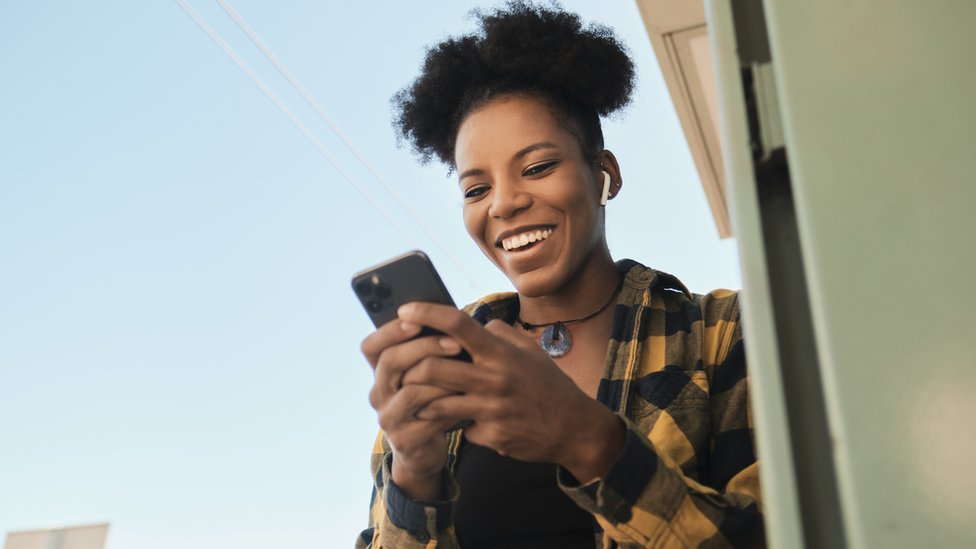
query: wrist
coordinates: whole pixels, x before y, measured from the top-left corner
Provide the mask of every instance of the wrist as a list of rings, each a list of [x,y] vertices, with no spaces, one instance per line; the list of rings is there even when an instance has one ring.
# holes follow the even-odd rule
[[[584,427],[577,430],[577,436],[573,437],[572,447],[567,448],[560,454],[566,457],[557,462],[582,484],[588,483],[594,479],[605,477],[614,462],[622,451],[626,437],[626,425],[621,419],[602,405],[594,401],[593,411],[589,414],[588,421],[581,423]]]
[[[428,473],[415,471],[399,461],[394,453],[391,469],[392,480],[403,494],[414,500],[431,501],[444,499],[443,480],[443,469]]]

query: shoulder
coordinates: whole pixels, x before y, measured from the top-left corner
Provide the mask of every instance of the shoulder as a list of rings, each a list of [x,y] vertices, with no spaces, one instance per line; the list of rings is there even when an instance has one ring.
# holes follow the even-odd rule
[[[517,294],[513,292],[498,292],[483,297],[463,307],[462,310],[483,324],[496,319],[504,321],[509,324],[513,323],[518,311],[518,303]]]
[[[717,289],[703,295],[696,295],[695,298],[701,310],[702,318],[706,325],[713,325],[723,322],[738,323],[739,319],[739,291],[724,289]]]
[[[635,290],[642,291],[654,301],[659,301],[669,309],[699,309],[703,317],[728,318],[738,315],[738,291],[725,289],[716,289],[704,294],[693,293],[674,275],[645,266],[633,260],[625,259],[617,262],[617,266],[625,276],[624,286]]]
[[[726,289],[716,289],[704,294],[693,293],[674,275],[646,267],[634,261],[624,260],[617,264],[626,273],[625,286],[631,289],[630,303],[644,314],[656,328],[648,328],[649,332],[674,336],[670,338],[673,345],[690,342],[683,334],[688,334],[697,342],[686,349],[690,352],[700,352],[714,360],[720,360],[728,351],[733,343],[741,338],[738,291]]]

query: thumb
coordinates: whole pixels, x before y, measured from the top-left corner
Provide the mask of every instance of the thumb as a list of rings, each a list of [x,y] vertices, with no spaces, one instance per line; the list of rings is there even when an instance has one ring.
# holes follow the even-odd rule
[[[534,344],[529,340],[513,326],[499,320],[492,320],[485,325],[485,329],[491,334],[508,343],[517,347],[525,348]]]

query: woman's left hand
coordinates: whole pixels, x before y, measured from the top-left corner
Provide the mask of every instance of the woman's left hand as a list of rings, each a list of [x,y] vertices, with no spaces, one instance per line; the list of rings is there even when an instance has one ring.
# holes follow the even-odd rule
[[[433,401],[417,413],[417,418],[433,420],[474,420],[473,424],[465,428],[465,436],[470,441],[523,461],[555,463],[561,465],[582,482],[604,475],[622,448],[625,431],[624,423],[603,405],[582,392],[536,343],[520,334],[511,326],[499,321],[492,321],[483,326],[463,312],[451,307],[427,303],[411,303],[399,308],[399,319],[439,330],[466,350],[472,358],[471,363],[444,357],[429,357],[405,373],[403,384],[434,385],[457,393]]]

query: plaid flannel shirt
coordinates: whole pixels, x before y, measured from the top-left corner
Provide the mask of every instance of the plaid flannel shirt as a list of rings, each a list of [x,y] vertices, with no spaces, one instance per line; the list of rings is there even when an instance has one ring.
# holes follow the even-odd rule
[[[626,277],[616,304],[604,370],[596,398],[625,420],[628,430],[624,448],[605,476],[581,485],[567,471],[557,467],[557,481],[561,489],[582,508],[593,514],[597,549],[644,547],[664,548],[765,547],[758,472],[748,395],[748,381],[738,310],[738,293],[720,289],[705,295],[692,294],[674,277],[628,260],[617,262]],[[380,432],[371,458],[374,483],[369,526],[356,541],[357,548],[425,548],[452,549],[458,546],[451,517],[460,491],[453,477],[461,434],[457,431],[448,434],[449,448],[444,475],[446,501],[411,501],[391,481],[391,449]],[[512,323],[516,313],[516,294],[494,294],[465,308],[482,323],[496,318]]]

